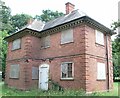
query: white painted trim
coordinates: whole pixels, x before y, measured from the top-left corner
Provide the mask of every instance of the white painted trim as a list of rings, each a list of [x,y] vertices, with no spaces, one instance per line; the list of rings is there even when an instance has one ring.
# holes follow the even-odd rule
[[[40,68],[45,67],[49,68],[49,65],[45,63],[43,64],[42,65],[41,63]]]
[[[61,80],[74,80],[74,78],[61,78]]]
[[[45,63],[44,63],[39,66],[39,77],[38,86],[39,90],[41,88],[40,85],[41,87],[40,82],[40,76],[41,70],[40,69],[43,68],[47,68],[48,70],[48,82],[49,80],[49,65]],[[48,83],[48,85],[49,85],[49,84]],[[48,88],[47,89],[48,91]]]

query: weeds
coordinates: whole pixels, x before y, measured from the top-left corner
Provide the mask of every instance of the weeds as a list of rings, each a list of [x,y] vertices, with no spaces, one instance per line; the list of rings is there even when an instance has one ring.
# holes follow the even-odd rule
[[[62,90],[58,91],[60,90],[54,90],[56,89],[53,90],[51,89],[47,91],[43,91],[39,89],[36,89],[34,88],[29,91],[24,91],[18,90],[15,88],[10,88],[3,84],[2,85],[2,95],[7,96],[118,96],[118,83],[114,83],[114,90],[110,92],[98,92],[100,93],[96,92],[90,94],[86,94],[84,90],[80,89],[81,90]]]

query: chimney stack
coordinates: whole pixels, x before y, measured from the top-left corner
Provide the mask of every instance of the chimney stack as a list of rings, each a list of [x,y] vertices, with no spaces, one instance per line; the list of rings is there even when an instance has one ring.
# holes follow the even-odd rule
[[[31,25],[29,24],[33,24],[31,23],[35,20],[32,18],[30,18],[27,23],[27,24]]]
[[[66,14],[67,14],[71,13],[74,9],[75,5],[69,2],[68,2],[64,5],[66,5]]]

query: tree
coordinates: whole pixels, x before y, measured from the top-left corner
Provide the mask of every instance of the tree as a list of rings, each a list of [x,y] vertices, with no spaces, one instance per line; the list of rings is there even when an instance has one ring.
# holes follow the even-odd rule
[[[6,67],[7,42],[4,40],[5,37],[8,36],[8,33],[6,31],[0,31],[0,67],[2,69],[2,72],[3,72],[3,77],[4,77],[4,73],[5,73],[5,67]],[[1,67],[2,67],[2,68]]]
[[[120,65],[119,56],[120,55],[118,49],[119,48],[117,44],[116,39],[114,39],[116,40],[112,42],[112,49],[113,63],[113,73],[114,79],[115,81],[115,77],[119,77],[119,63]]]
[[[0,14],[1,20],[0,18],[1,22],[1,28],[0,29],[4,31],[5,29],[7,32],[11,31],[12,27],[10,19],[11,17],[11,9],[5,5],[6,4],[2,1],[0,1]]]
[[[0,2],[0,9],[1,7],[0,12],[0,17],[3,19],[0,19],[2,23],[2,25],[0,29],[0,30],[4,31],[5,30],[10,34],[15,32],[16,31],[20,29],[27,24],[28,20],[31,20],[29,19],[33,17],[32,16],[25,14],[19,14],[12,16],[11,13],[11,9],[5,5],[5,2],[1,1]]]
[[[13,29],[11,32],[13,33],[17,31],[26,25],[27,25],[28,21],[32,18],[32,16],[25,14],[17,14],[13,16],[12,16],[10,20],[11,20]]]
[[[37,15],[36,14],[35,19],[41,20],[42,21],[47,22],[54,19],[64,15],[62,12],[54,11],[56,12],[49,10],[43,10],[42,13],[44,14],[39,15],[41,16]]]
[[[113,68],[114,79],[116,77],[120,77],[120,33],[119,33],[116,38],[112,43],[112,50],[113,60],[113,64],[114,70]],[[113,30],[116,30],[119,26],[120,28],[120,21],[116,22],[115,21],[112,25]]]
[[[118,22],[113,22],[111,27],[114,31],[115,30],[119,27],[120,27],[120,21],[116,21]]]

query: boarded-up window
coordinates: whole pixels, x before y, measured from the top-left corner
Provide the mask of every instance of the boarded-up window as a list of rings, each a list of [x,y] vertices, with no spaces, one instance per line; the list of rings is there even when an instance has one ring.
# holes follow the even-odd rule
[[[41,38],[41,48],[45,48],[50,47],[50,36],[46,36],[46,37]]]
[[[73,63],[69,62],[64,62],[66,63],[62,63],[61,66],[61,78],[73,78]]]
[[[13,41],[12,46],[12,50],[19,49],[21,44],[21,40],[19,39],[17,39]]]
[[[106,75],[105,64],[103,63],[99,63],[98,61],[97,66],[97,79],[99,80],[106,79]]]
[[[61,44],[70,43],[68,42],[73,42],[73,29],[67,29],[69,30],[62,31],[61,38]]]
[[[104,45],[104,34],[101,32],[97,30],[96,31],[96,43],[103,45]]]
[[[39,79],[39,72],[38,67],[32,67],[32,79]]]
[[[15,65],[11,65],[10,68],[10,78],[19,78],[19,64],[13,64]]]

